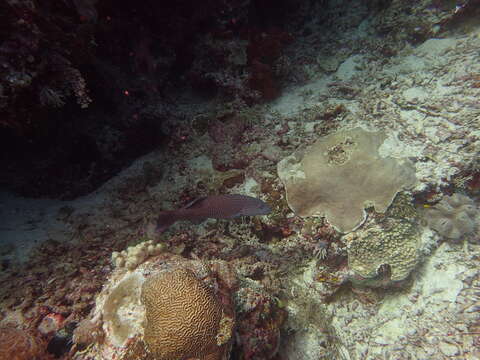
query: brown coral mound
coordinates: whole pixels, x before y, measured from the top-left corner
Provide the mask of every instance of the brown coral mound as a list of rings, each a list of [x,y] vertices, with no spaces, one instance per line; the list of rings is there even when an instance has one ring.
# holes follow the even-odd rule
[[[51,359],[45,352],[46,345],[41,339],[23,330],[17,329],[13,327],[4,327],[0,329],[0,360],[38,360]]]
[[[217,334],[221,331],[220,321],[222,317],[222,306],[214,294],[213,290],[206,285],[190,271],[183,269],[161,273],[146,280],[142,288],[142,301],[145,305],[146,321],[144,339],[151,353],[159,360],[175,360],[193,358],[213,360],[222,358],[224,350],[222,345],[217,343]]]

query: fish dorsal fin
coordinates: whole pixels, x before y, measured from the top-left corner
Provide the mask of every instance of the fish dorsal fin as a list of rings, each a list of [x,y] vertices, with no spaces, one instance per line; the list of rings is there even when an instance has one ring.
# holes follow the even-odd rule
[[[195,208],[199,206],[201,202],[207,198],[208,197],[202,196],[204,197],[198,197],[193,200],[185,205],[181,209]]]

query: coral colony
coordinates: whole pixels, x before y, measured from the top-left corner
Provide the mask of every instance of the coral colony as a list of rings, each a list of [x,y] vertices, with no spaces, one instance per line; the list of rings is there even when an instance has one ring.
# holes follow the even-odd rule
[[[0,289],[0,360],[277,360],[480,359],[480,160],[479,100],[480,94],[480,2],[475,0],[451,1],[246,0],[166,1],[81,0],[63,1],[5,0],[0,3]]]
[[[339,231],[343,233],[350,232],[362,224],[367,217],[364,209],[367,204],[374,206],[376,211],[384,213],[391,203],[398,191],[415,183],[415,176],[413,166],[407,159],[402,163],[393,158],[379,156],[378,147],[382,144],[386,137],[384,133],[370,133],[360,129],[355,129],[350,131],[339,132],[321,139],[314,143],[306,152],[304,157],[299,162],[295,161],[296,155],[292,155],[279,162],[278,167],[279,176],[285,185],[287,201],[294,212],[303,217],[310,216],[324,216]],[[362,184],[362,192],[356,191],[359,183]]]

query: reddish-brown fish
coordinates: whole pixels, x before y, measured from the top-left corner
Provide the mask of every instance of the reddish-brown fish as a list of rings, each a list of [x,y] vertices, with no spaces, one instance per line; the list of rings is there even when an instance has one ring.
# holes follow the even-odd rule
[[[177,221],[183,220],[187,220],[198,223],[210,218],[221,219],[230,219],[242,216],[246,216],[265,215],[271,213],[271,208],[264,202],[260,199],[248,196],[236,194],[227,194],[225,195],[216,195],[199,198],[188,204],[184,207],[178,210],[166,211],[161,212],[157,220],[157,231],[162,232]]]

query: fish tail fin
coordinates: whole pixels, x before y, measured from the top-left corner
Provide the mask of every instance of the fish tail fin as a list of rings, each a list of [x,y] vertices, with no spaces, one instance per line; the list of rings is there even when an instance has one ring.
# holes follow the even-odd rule
[[[178,220],[175,216],[175,212],[173,211],[161,211],[158,216],[157,220],[156,231],[160,232],[161,233],[165,231]]]

